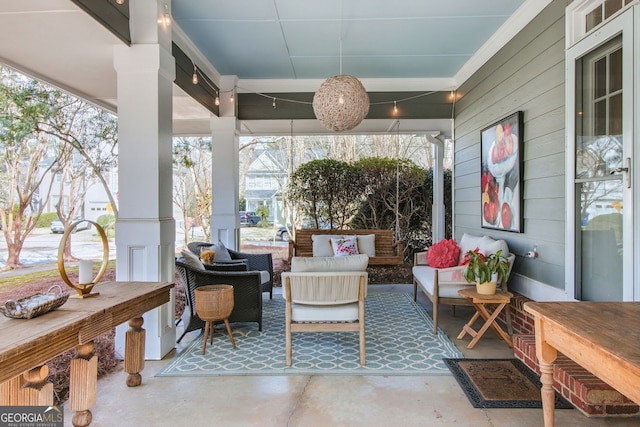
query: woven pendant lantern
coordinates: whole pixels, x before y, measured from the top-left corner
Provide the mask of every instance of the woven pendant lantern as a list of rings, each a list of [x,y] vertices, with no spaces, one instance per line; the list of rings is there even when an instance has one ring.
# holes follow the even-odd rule
[[[323,83],[315,94],[313,100],[313,109],[316,117],[323,126],[331,130],[339,132],[353,129],[365,118],[369,110],[369,98],[367,93],[361,82],[353,76],[340,74],[329,78]]]

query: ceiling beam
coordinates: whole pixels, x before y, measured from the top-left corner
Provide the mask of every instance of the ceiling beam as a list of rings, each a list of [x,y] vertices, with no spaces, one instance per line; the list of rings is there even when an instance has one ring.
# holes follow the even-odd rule
[[[366,119],[450,119],[452,108],[450,92],[446,91],[437,91],[435,92],[369,92],[370,106]],[[312,104],[314,93],[310,92],[300,93],[288,93],[281,92],[268,94],[246,93],[238,93],[238,119],[243,120],[256,120],[315,119]],[[397,113],[394,114],[394,100],[397,106]]]

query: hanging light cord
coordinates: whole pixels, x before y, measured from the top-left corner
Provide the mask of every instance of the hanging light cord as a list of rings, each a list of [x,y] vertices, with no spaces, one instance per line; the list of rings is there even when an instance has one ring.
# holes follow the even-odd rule
[[[339,14],[340,23],[339,28],[339,74],[341,75],[343,74],[342,69],[342,44],[343,22],[343,5],[342,0],[341,0],[339,5],[340,9]]]

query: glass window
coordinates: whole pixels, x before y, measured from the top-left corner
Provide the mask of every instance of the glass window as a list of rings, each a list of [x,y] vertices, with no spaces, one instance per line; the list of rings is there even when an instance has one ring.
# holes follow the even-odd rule
[[[586,32],[590,31],[597,26],[603,21],[602,11],[602,7],[603,6],[599,5],[585,16],[585,21],[586,27]]]

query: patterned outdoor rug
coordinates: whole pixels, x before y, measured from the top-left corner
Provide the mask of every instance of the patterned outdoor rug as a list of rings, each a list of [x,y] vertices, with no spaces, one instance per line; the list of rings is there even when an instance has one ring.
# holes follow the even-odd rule
[[[541,384],[537,375],[518,359],[446,359],[444,360],[474,408],[541,408],[540,392]],[[570,409],[574,408],[556,392],[555,409]]]
[[[232,331],[237,347],[233,349],[225,331],[216,328],[212,345],[207,345],[206,354],[202,355],[202,335],[193,341],[155,375],[158,376],[282,375],[450,375],[449,371],[442,359],[463,356],[442,331],[434,336],[432,320],[422,307],[416,304],[410,294],[387,292],[369,292],[366,301],[366,367],[359,366],[359,353],[358,332],[293,333],[293,365],[285,368],[285,302],[281,295],[275,295],[272,300],[265,299],[263,307],[263,332],[258,332],[256,324],[232,324]]]

